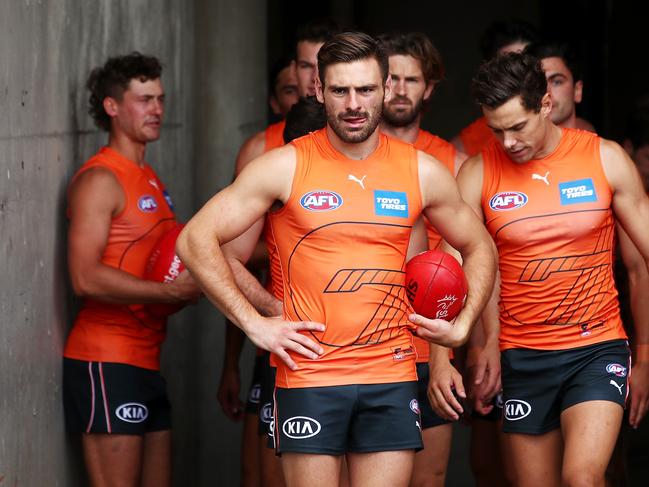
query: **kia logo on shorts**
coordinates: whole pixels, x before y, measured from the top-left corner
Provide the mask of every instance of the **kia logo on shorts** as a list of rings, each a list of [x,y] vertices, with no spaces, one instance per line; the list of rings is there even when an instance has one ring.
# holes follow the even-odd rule
[[[263,423],[270,424],[272,420],[273,416],[273,414],[272,403],[268,402],[263,405],[260,412],[260,418]]]
[[[303,416],[295,416],[284,421],[282,428],[284,434],[288,437],[294,439],[304,439],[312,437],[318,434],[321,430],[321,426],[319,422],[311,418]]]
[[[144,405],[137,403],[127,403],[123,404],[117,408],[115,413],[117,417],[123,421],[131,423],[140,423],[146,420],[148,416],[148,409]]]
[[[616,363],[612,363],[607,365],[606,370],[609,374],[613,374],[617,376],[618,377],[624,377],[627,375],[627,371],[626,367]]]
[[[513,399],[505,402],[505,417],[507,420],[514,421],[522,419],[526,417],[530,414],[531,410],[531,406],[528,402],[521,400]]]
[[[306,209],[312,211],[326,211],[338,209],[343,204],[343,200],[341,196],[335,192],[324,190],[316,190],[303,195],[300,201],[301,206]]]
[[[502,211],[513,210],[522,207],[528,202],[528,198],[526,194],[519,192],[514,191],[510,192],[502,192],[498,193],[491,198],[489,204],[492,209],[496,211]]]

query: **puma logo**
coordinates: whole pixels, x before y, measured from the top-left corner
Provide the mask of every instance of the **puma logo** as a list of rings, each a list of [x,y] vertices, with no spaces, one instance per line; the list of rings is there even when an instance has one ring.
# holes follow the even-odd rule
[[[363,175],[361,179],[359,179],[353,175],[351,174],[348,175],[348,180],[356,182],[360,185],[362,189],[365,189],[364,184],[364,180],[366,177],[366,175]]]
[[[623,395],[622,389],[624,386],[624,384],[620,384],[618,385],[615,381],[611,379],[609,383],[614,386],[619,390],[621,396],[622,395]]]
[[[547,171],[545,175],[546,176],[540,176],[539,174],[533,173],[532,176],[532,180],[540,180],[545,182],[545,184],[549,186],[548,175],[549,177],[550,171]]]
[[[533,173],[532,176],[532,180],[540,180],[545,182],[545,184],[549,186],[548,175],[549,177],[550,171],[547,171],[545,175],[546,176],[540,176],[539,174]]]
[[[149,179],[148,181],[150,185],[151,185],[157,189],[159,189],[158,185],[155,179]]]

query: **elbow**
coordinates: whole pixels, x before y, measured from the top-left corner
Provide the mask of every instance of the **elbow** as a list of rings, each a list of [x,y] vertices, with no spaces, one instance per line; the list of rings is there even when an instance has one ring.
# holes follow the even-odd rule
[[[71,273],[71,283],[74,294],[79,297],[83,298],[92,297],[94,294],[92,287],[92,284],[88,278],[81,273]]]

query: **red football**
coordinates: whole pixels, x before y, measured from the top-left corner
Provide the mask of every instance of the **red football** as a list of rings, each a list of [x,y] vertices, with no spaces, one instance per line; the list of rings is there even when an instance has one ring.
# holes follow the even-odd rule
[[[159,239],[150,256],[144,275],[144,279],[167,283],[173,282],[185,268],[185,267],[175,252],[175,246],[177,238],[184,226],[184,224],[179,223]],[[168,303],[147,304],[145,307],[148,312],[156,317],[165,317],[178,311],[185,306],[181,303],[166,304]]]
[[[412,306],[416,313],[431,319],[444,319],[450,321],[458,315],[464,304],[467,293],[467,281],[461,266],[457,260],[448,253],[438,250],[429,250],[413,257],[406,265],[406,292]]]

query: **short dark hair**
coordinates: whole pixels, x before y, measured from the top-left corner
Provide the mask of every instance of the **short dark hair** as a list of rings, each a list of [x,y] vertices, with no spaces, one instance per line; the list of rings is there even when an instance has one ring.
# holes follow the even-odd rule
[[[481,52],[484,60],[488,60],[494,57],[500,49],[515,42],[533,43],[538,40],[538,35],[537,30],[531,23],[517,19],[512,19],[504,21],[496,21],[489,25],[483,34],[480,43]]]
[[[278,80],[280,74],[285,68],[290,67],[294,59],[294,55],[290,56],[284,56],[278,59],[272,66],[269,73],[268,86],[269,92],[267,93],[271,96],[275,97],[276,95],[275,91],[277,86]]]
[[[300,98],[297,103],[292,106],[285,118],[286,122],[283,134],[284,142],[288,143],[311,132],[324,128],[326,124],[326,117],[324,105],[317,101],[315,96]]]
[[[482,107],[494,109],[499,107],[515,96],[520,96],[523,106],[527,109],[538,113],[541,108],[541,101],[547,90],[547,82],[539,60],[531,55],[524,53],[508,53],[496,57],[482,64],[472,82],[472,89],[476,102]]]
[[[85,85],[90,92],[89,101],[89,113],[98,127],[109,132],[111,128],[111,118],[104,110],[103,104],[105,97],[111,97],[120,100],[127,89],[131,80],[136,79],[143,82],[160,78],[162,70],[162,66],[157,58],[150,56],[146,56],[138,52],[132,52],[131,54],[109,58],[104,65],[93,69]]]
[[[340,63],[350,63],[356,61],[374,58],[379,65],[384,84],[386,82],[389,71],[388,57],[384,48],[376,39],[367,34],[360,32],[344,32],[335,36],[321,47],[318,53],[318,71],[321,82],[324,87],[324,81],[326,69],[329,65]]]
[[[625,137],[627,139],[631,142],[635,151],[641,147],[649,144],[649,95],[645,95],[637,100],[634,105],[632,112],[628,115]]]
[[[412,57],[420,62],[422,71],[426,82],[436,83],[443,79],[445,74],[445,70],[441,55],[430,40],[425,34],[418,32],[412,32],[408,33],[388,33],[379,35],[378,39],[386,51],[388,56],[399,55],[404,55]]]
[[[296,34],[296,44],[299,42],[304,42],[323,43],[328,41],[342,31],[340,24],[331,18],[325,17],[322,18],[314,19],[298,27]]]
[[[572,75],[574,82],[582,80],[582,72],[575,52],[572,46],[566,42],[554,41],[544,41],[528,45],[525,51],[530,54],[541,60],[552,57],[560,57]]]

